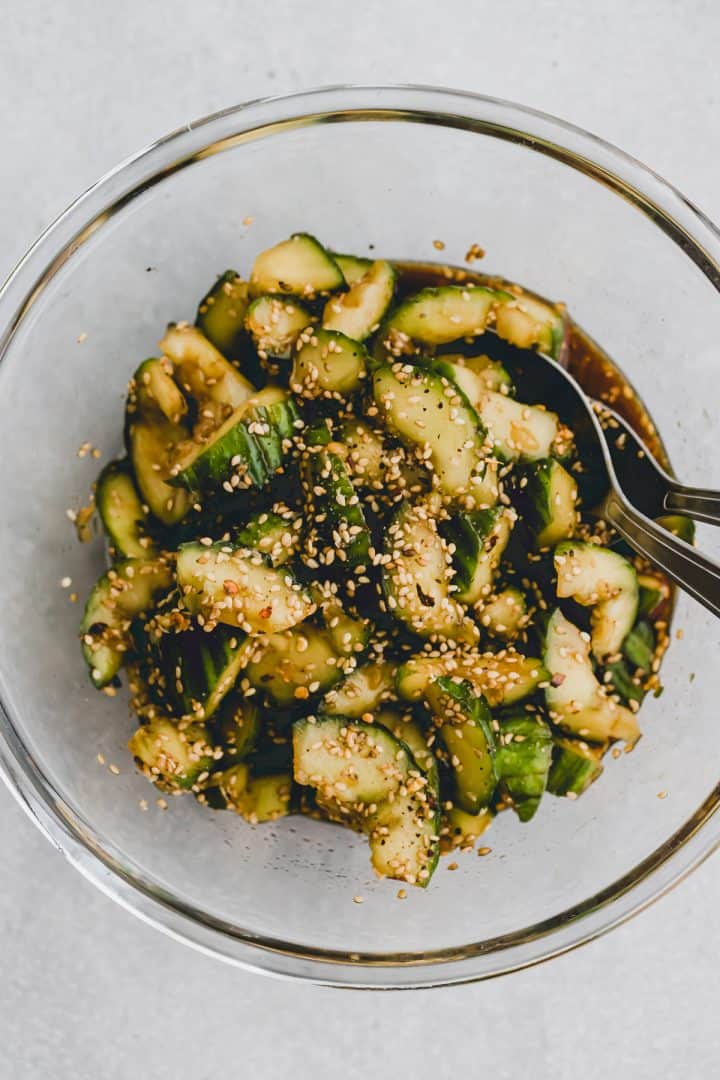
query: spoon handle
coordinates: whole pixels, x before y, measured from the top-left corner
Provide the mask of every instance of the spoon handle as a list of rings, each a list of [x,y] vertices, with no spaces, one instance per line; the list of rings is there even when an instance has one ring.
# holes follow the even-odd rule
[[[674,513],[681,514],[699,521],[714,525],[720,525],[720,491],[689,487],[671,481],[664,501],[666,509]]]
[[[647,518],[614,492],[610,492],[605,503],[603,515],[635,551],[647,558],[666,573],[675,583],[701,603],[716,616],[720,617],[720,566],[691,546]]]

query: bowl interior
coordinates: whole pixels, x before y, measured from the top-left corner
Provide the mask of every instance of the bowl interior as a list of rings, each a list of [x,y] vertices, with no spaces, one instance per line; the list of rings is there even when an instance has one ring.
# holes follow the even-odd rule
[[[612,886],[660,848],[694,816],[717,784],[717,765],[711,752],[720,686],[717,622],[681,596],[674,624],[684,635],[673,642],[663,667],[664,694],[645,703],[640,717],[645,736],[633,753],[607,762],[604,778],[576,803],[547,797],[530,826],[504,813],[488,833],[489,857],[458,856],[455,873],[443,861],[430,888],[396,901],[397,883],[373,880],[365,842],[344,831],[296,817],[254,829],[232,814],[208,813],[186,797],[158,809],[153,789],[135,772],[125,745],[134,725],[122,694],[112,699],[91,690],[77,646],[78,603],[104,566],[101,541],[79,546],[66,511],[84,503],[99,463],[91,456],[77,457],[79,445],[89,441],[106,461],[122,449],[122,408],[127,379],[141,359],[153,354],[168,319],[193,319],[197,302],[217,274],[230,267],[247,274],[256,252],[296,230],[310,231],[337,250],[414,259],[438,257],[432,241],[443,240],[447,261],[461,263],[472,242],[487,250],[481,269],[503,274],[567,304],[578,322],[614,356],[644,398],[664,438],[677,474],[689,482],[720,486],[715,411],[708,399],[718,365],[716,289],[678,244],[634,205],[595,179],[526,145],[456,127],[390,118],[360,121],[348,113],[335,123],[315,123],[264,132],[167,174],[103,219],[43,285],[8,345],[0,367],[0,546],[0,693],[11,724],[57,809],[91,848],[144,888],[241,938],[273,938],[304,954],[324,949],[410,960],[507,938],[516,941]],[[218,137],[210,124],[202,142]]]

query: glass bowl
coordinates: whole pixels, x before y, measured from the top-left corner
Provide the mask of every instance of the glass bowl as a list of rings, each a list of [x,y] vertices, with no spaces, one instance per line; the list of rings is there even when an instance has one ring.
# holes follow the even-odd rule
[[[0,759],[7,784],[47,836],[89,879],[133,912],[188,943],[245,967],[341,986],[408,988],[480,979],[527,966],[594,938],[651,902],[706,857],[720,839],[718,768],[714,752],[720,684],[717,623],[698,606],[681,596],[674,624],[680,629],[663,666],[665,692],[641,710],[645,736],[633,754],[609,761],[602,780],[577,802],[547,797],[530,827],[502,814],[488,835],[488,857],[458,856],[454,873],[443,860],[430,888],[397,900],[398,883],[374,880],[364,839],[298,816],[254,829],[233,814],[209,813],[188,797],[162,810],[124,747],[134,724],[121,697],[111,699],[91,689],[77,646],[80,606],[69,601],[70,590],[83,598],[103,566],[102,543],[79,546],[65,511],[83,503],[99,463],[76,452],[87,441],[109,459],[121,446],[121,408],[128,377],[141,358],[153,354],[166,321],[194,317],[196,303],[216,274],[231,266],[247,273],[258,251],[297,230],[310,230],[338,250],[409,259],[437,259],[433,241],[444,242],[443,259],[460,264],[473,242],[488,252],[481,266],[567,303],[576,320],[616,358],[644,398],[662,433],[675,469],[686,482],[720,485],[716,428],[720,238],[714,227],[678,193],[640,164],[592,136],[535,111],[474,95],[420,87],[338,88],[249,103],[188,125],[120,166],[74,203],[37,242],[9,279],[0,298],[0,520],[3,524],[0,569]]]

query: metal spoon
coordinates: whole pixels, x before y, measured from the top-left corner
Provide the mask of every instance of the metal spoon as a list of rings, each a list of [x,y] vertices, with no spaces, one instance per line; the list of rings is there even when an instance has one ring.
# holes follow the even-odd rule
[[[586,472],[577,477],[585,505],[595,507],[597,513],[615,529],[631,548],[664,571],[668,577],[716,615],[720,617],[720,566],[697,550],[647,517],[627,496],[616,473],[612,454],[602,427],[589,400],[573,377],[555,361],[543,355],[518,353],[504,360],[519,388],[521,399],[531,403],[552,403],[552,408],[573,430]],[[686,503],[672,501],[672,509],[688,514]],[[677,490],[671,476],[666,480],[673,493]],[[663,512],[670,508],[663,498]],[[710,498],[718,493],[707,492]]]
[[[603,428],[615,470],[624,491],[630,502],[647,517],[656,518],[669,513],[677,513],[696,520],[720,526],[720,491],[690,487],[682,484],[663,469],[649,452],[629,423],[618,413],[604,403],[593,400],[592,404]],[[608,428],[606,421],[613,425]]]

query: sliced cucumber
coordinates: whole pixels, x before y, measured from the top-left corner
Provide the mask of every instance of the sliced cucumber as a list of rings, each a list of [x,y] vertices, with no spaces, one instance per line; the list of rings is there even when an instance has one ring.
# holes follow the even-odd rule
[[[266,293],[289,293],[304,297],[309,297],[343,288],[346,280],[334,259],[315,237],[305,233],[299,233],[257,255],[250,278],[250,290],[253,297]]]
[[[293,748],[294,778],[300,784],[312,786],[325,798],[356,806],[368,807],[395,796],[407,785],[417,767],[408,749],[401,744],[382,726],[366,724],[340,717],[319,717],[316,722],[306,719],[297,720],[293,726]],[[424,783],[415,786],[422,789]]]
[[[371,859],[373,867],[378,874],[421,887],[427,886],[436,868],[439,855],[439,839],[440,825],[438,792],[432,788],[428,780],[428,788],[413,794],[401,795],[380,805],[371,819],[370,838]]]
[[[639,592],[636,572],[632,564],[619,553],[595,544],[567,540],[555,548],[554,563],[558,578],[557,595],[561,598],[571,597],[582,606],[591,606],[592,650],[596,658],[601,660],[620,651],[623,641],[632,628],[637,613]]]
[[[529,821],[537,811],[542,795],[546,788],[553,750],[553,741],[550,729],[541,717],[522,711],[501,717],[498,744],[495,759],[497,771],[504,792],[511,801],[519,819],[523,822]]]
[[[231,490],[250,486],[263,487],[282,471],[293,445],[293,438],[297,433],[296,425],[301,423],[298,411],[291,397],[279,387],[269,386],[241,405],[205,440],[188,442],[176,457],[172,468],[171,483],[191,491],[204,491],[227,485]]]
[[[497,481],[493,463],[488,462],[488,455],[482,423],[462,392],[444,376],[420,367],[397,363],[391,366],[383,366],[374,372],[372,382],[373,396],[385,426],[401,440],[420,451],[426,465],[431,469],[434,483],[441,492],[453,498],[460,498],[471,507],[495,504],[497,497]]]
[[[360,280],[351,285],[348,291],[331,298],[326,304],[323,314],[323,326],[328,330],[340,332],[357,341],[363,341],[375,331],[392,302],[397,278],[396,272],[389,262],[382,260],[375,261]]]
[[[605,750],[604,746],[592,746],[580,740],[573,740],[556,737],[552,763],[547,782],[547,791],[554,795],[575,798],[582,794],[603,772],[602,758]]]
[[[451,557],[427,505],[406,503],[398,511],[387,531],[385,545],[386,560],[382,568],[383,582],[387,605],[392,615],[407,625],[410,630],[423,637],[450,639],[457,642],[474,643],[478,637],[477,628],[465,613],[462,607],[450,594],[452,576]]]
[[[656,519],[657,523],[687,543],[693,545],[695,538],[695,525],[692,519],[679,515],[665,515]]]
[[[384,727],[392,733],[398,740],[409,748],[415,761],[420,769],[428,778],[430,786],[436,791],[439,783],[439,777],[437,760],[424,730],[420,723],[414,718],[411,712],[401,712],[398,708],[388,707],[381,707],[375,714],[374,722]]]
[[[473,401],[496,453],[504,461],[536,461],[548,457],[559,430],[558,418],[556,414],[537,406],[526,405],[502,393],[485,391],[478,402]]]
[[[95,687],[101,688],[111,683],[119,671],[129,647],[129,630],[133,620],[153,607],[159,595],[172,586],[172,572],[165,562],[160,560],[149,562],[132,558],[119,563],[100,578],[88,598],[80,628],[83,653]]]
[[[173,364],[175,377],[183,390],[191,396],[198,405],[203,430],[212,425],[217,425],[231,412],[254,395],[254,388],[196,327],[186,323],[170,324],[160,344],[160,349]]]
[[[207,546],[197,542],[181,545],[177,555],[176,574],[187,610],[201,618],[203,626],[210,628],[220,623],[236,626],[250,634],[263,633],[273,634],[288,629],[307,618],[315,609],[313,602],[286,567],[274,568],[260,554],[221,543]]]
[[[493,636],[509,641],[515,639],[527,624],[528,618],[526,599],[524,594],[514,587],[510,587],[491,597],[476,609],[480,624]]]
[[[555,459],[546,459],[535,463],[523,471],[520,483],[523,491],[523,515],[535,537],[537,548],[552,547],[573,535],[579,523],[577,484],[569,472]]]
[[[151,359],[140,365],[131,381],[126,414],[126,436],[136,482],[143,500],[157,519],[165,525],[175,525],[184,518],[190,507],[190,498],[186,492],[174,490],[168,482],[177,448],[189,435],[189,429],[183,421],[187,408],[187,402],[161,360]]]
[[[252,338],[261,361],[289,359],[302,331],[313,322],[313,317],[304,305],[295,297],[281,297],[270,295],[259,297],[250,304],[245,319],[245,325]]]
[[[651,670],[656,648],[655,634],[651,625],[647,621],[643,620],[637,622],[624,639],[622,646],[622,651],[629,661],[637,668],[649,674]]]
[[[208,775],[214,764],[214,748],[206,728],[200,724],[176,723],[164,717],[155,717],[138,729],[129,741],[128,746],[143,773],[163,790],[178,791],[193,789]]]
[[[201,301],[198,308],[196,319],[196,326],[210,343],[225,356],[231,355],[237,351],[238,343],[244,332],[244,320],[249,301],[248,292],[248,285],[233,269],[223,273]]]
[[[380,331],[381,338],[389,343],[389,351],[395,355],[403,355],[410,343],[415,342],[423,346],[438,346],[464,338],[474,337],[484,332],[500,297],[498,293],[483,287],[467,287],[459,285],[449,285],[436,288],[425,288],[403,302],[392,312]]]
[[[368,714],[374,714],[380,707],[383,702],[394,697],[394,668],[390,662],[378,661],[359,667],[351,673],[336,687],[327,693],[323,702],[323,713],[354,718],[367,718]]]
[[[172,365],[166,360],[151,358],[141,364],[132,377],[129,388],[127,410],[130,415],[137,413],[155,418],[158,414],[172,424],[180,424],[188,411],[188,405],[184,395],[172,377]]]
[[[447,542],[454,545],[452,560],[456,575],[454,582],[457,590],[455,596],[463,603],[473,605],[489,595],[492,590],[493,580],[507,546],[516,516],[512,510],[501,506],[497,506],[487,509],[461,512],[441,523],[440,529]]]
[[[213,716],[224,698],[232,689],[240,673],[246,666],[256,647],[255,642],[233,628],[220,625],[209,633],[196,629],[162,636],[158,647],[161,669],[165,676],[168,695],[182,716],[188,716],[199,721],[207,721]]]
[[[234,693],[226,697],[213,718],[213,729],[216,734],[216,742],[223,750],[223,761],[235,763],[243,761],[255,748],[261,729],[261,713],[251,698],[238,698]]]
[[[403,453],[401,450],[392,451],[381,435],[359,419],[352,417],[343,421],[338,434],[338,442],[345,448],[346,460],[352,480],[360,486],[381,489],[390,470],[396,468]]]
[[[252,824],[256,824],[275,820],[288,814],[290,810],[292,779],[288,773],[282,773],[254,776],[246,763],[239,763],[215,775],[200,796],[201,801],[213,808],[234,810]]]
[[[407,661],[399,667],[396,676],[396,688],[400,697],[411,702],[419,700],[427,695],[427,688],[437,678],[448,675],[470,681],[476,691],[486,698],[491,707],[498,705],[511,705],[531,695],[549,676],[548,670],[539,659],[522,655],[511,648],[507,648],[498,653],[479,653],[471,651],[459,651],[433,655],[421,654]]]
[[[340,269],[348,286],[352,286],[361,280],[373,265],[373,260],[346,254],[340,254],[333,252],[332,257]]]
[[[590,641],[557,608],[550,618],[546,634],[544,662],[550,673],[550,680],[545,692],[550,717],[553,722],[570,733],[598,742],[619,738],[632,745],[640,736],[636,718],[630,710],[620,705],[607,695],[595,676],[590,658]]]
[[[297,782],[311,786],[318,791],[318,802],[335,810],[330,816],[369,833],[372,864],[379,874],[423,886],[427,884],[437,863],[439,823],[437,809],[438,793],[427,776],[422,774],[408,749],[381,726],[354,723],[339,717],[323,717],[314,723],[304,719],[295,723],[293,733],[294,776]]]
[[[506,298],[496,311],[494,330],[501,338],[522,349],[537,349],[555,359],[560,356],[565,334],[565,319],[561,309],[523,293]]]
[[[148,533],[148,516],[135,483],[132,468],[127,460],[110,462],[102,471],[97,479],[95,496],[97,508],[114,557],[126,558],[131,557],[142,559],[152,557],[156,552],[156,547]]]
[[[272,510],[259,512],[252,517],[243,528],[236,532],[233,542],[239,547],[251,548],[267,556],[273,566],[282,566],[298,552],[303,521],[299,514],[279,503]]]
[[[491,391],[498,392],[513,396],[514,392],[514,385],[508,372],[501,362],[493,359],[484,353],[472,356],[444,356],[443,358],[459,363],[474,373],[479,378],[483,391]]]
[[[337,558],[343,571],[358,572],[369,564],[372,542],[362,505],[353,485],[342,457],[332,450],[333,443],[326,446],[310,446],[305,456],[303,472],[307,520],[312,523],[306,534],[306,552],[308,557],[328,568]],[[308,443],[312,443],[313,436],[311,431],[307,437]]]
[[[489,805],[496,788],[498,779],[495,761],[496,748],[489,707],[484,697],[477,694],[469,681],[456,681],[446,675],[429,684],[426,692],[453,775],[454,787],[453,803],[468,813],[478,813]]]
[[[469,814],[458,807],[454,807],[444,813],[442,835],[446,847],[472,848],[480,837],[487,831],[494,819],[493,811],[488,808],[477,814]]]
[[[362,344],[337,331],[326,329],[312,329],[300,336],[294,357],[290,383],[291,391],[305,398],[342,398],[357,392],[366,376],[368,363],[367,352]]]
[[[247,667],[247,676],[253,686],[264,692],[276,705],[289,706],[326,691],[342,677],[344,669],[334,642],[326,629],[307,624],[283,632],[270,635],[259,643],[255,656]]]

